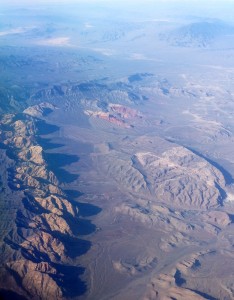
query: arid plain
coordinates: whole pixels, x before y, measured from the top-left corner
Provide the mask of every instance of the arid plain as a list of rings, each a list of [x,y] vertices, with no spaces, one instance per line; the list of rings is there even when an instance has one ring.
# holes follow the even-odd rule
[[[145,299],[234,299],[233,225],[234,219],[234,137],[233,39],[234,29],[231,17],[231,6],[216,3],[211,10],[208,4],[177,6],[161,1],[144,7],[140,4],[109,4],[105,2],[94,4],[59,5],[52,11],[50,5],[23,7],[3,7],[0,55],[1,81],[0,86],[1,195],[0,248],[0,294],[3,299]]]

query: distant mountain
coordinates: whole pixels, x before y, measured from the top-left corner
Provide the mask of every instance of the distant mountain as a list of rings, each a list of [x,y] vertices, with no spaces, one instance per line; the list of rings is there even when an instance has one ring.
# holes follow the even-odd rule
[[[224,36],[228,34],[234,33],[234,28],[228,24],[218,20],[213,21],[205,21],[197,22],[182,26],[177,29],[161,35],[160,37],[162,40],[166,40],[170,44],[174,46],[185,47],[207,47],[217,38]]]
[[[26,106],[26,100],[29,96],[29,93],[27,89],[16,85],[13,85],[9,87],[7,87],[0,85],[0,114],[8,112],[18,112],[25,108]]]

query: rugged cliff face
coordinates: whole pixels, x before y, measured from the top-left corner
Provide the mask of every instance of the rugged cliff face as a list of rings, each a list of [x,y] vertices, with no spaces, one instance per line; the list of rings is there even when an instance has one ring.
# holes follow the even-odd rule
[[[2,194],[6,200],[1,204],[4,210],[2,216],[12,218],[7,222],[0,222],[8,226],[1,235],[1,243],[5,243],[1,257],[1,274],[0,289],[12,291],[31,299],[61,299],[70,293],[68,283],[70,279],[80,282],[80,287],[74,290],[79,294],[79,289],[85,289],[84,285],[78,278],[83,269],[75,264],[73,259],[89,247],[89,243],[79,239],[71,226],[78,225],[79,211],[75,204],[71,203],[59,186],[59,182],[54,173],[49,169],[44,157],[44,150],[36,141],[38,119],[25,114],[13,115],[3,117],[0,124],[1,142],[2,146],[1,157],[4,162],[5,170],[1,170],[1,178],[6,188],[2,188]],[[7,209],[12,210],[12,201],[14,205],[14,213],[3,214]]]
[[[164,5],[127,5],[124,11],[119,4],[95,8],[89,4],[70,5],[49,7],[10,8],[3,13],[1,4],[0,49],[0,295],[5,300],[86,300],[213,299],[234,300],[234,230],[234,84],[233,48],[229,42],[233,40],[228,32],[225,44],[216,39],[217,47],[206,49],[180,47],[174,47],[176,40],[198,46],[205,37],[198,33],[200,26],[215,30],[216,25],[221,29],[220,24],[212,24],[211,15],[216,11],[208,9],[208,23],[202,23],[187,11],[182,19],[178,18],[178,10],[164,11]],[[41,121],[46,119],[51,125],[46,124]]]

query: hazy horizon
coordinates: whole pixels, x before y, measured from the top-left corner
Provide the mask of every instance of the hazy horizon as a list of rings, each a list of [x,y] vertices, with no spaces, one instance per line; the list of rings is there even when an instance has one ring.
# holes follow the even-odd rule
[[[10,0],[1,5],[0,40],[0,293],[0,299],[42,300],[145,299],[151,300],[170,299],[211,299],[234,300],[234,234],[234,59],[234,1],[146,0],[69,0]]]

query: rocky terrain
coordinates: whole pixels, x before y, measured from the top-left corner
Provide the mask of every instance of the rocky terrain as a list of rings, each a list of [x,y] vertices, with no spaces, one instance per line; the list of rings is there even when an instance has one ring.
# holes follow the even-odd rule
[[[222,190],[225,188],[225,180],[222,173],[206,161],[189,150],[180,146],[176,146],[160,139],[150,139],[141,138],[131,141],[121,141],[121,151],[111,150],[103,158],[101,163],[106,172],[120,184],[132,192],[153,198],[157,201],[166,203],[175,207],[187,207],[191,209],[207,209],[221,205],[226,193]],[[169,149],[161,152],[158,146]],[[138,152],[143,146],[144,152]]]
[[[44,157],[44,150],[36,140],[38,120],[30,116],[47,105],[43,105],[25,110],[25,114],[5,115],[0,124],[2,149],[1,154],[6,163],[5,167],[9,167],[1,173],[7,175],[4,179],[5,190],[2,195],[10,194],[10,198],[14,197],[19,199],[16,203],[15,211],[9,231],[1,235],[1,243],[5,243],[1,257],[1,276],[5,279],[1,281],[1,289],[15,292],[28,298],[35,299],[62,299],[66,293],[70,294],[69,285],[69,280],[78,280],[83,269],[74,263],[75,257],[85,252],[90,243],[80,240],[74,229],[79,222],[79,211],[77,205],[69,200],[66,195],[61,189],[59,182],[54,173],[50,171]],[[5,196],[4,211],[12,200]],[[80,282],[80,291],[86,287]],[[67,247],[72,244],[72,249]]]
[[[91,101],[84,93],[80,100],[80,116],[87,119],[88,125],[81,129],[74,125],[56,121],[62,115],[67,104],[58,101],[58,106],[54,106],[54,96],[45,97],[52,102],[39,102],[25,109],[21,113],[3,115],[1,121],[1,151],[2,165],[1,178],[2,196],[5,200],[1,202],[4,218],[1,224],[3,254],[1,260],[1,275],[4,280],[0,288],[1,295],[37,299],[92,299],[96,297],[102,299],[132,299],[136,296],[145,299],[232,299],[233,289],[231,278],[232,266],[232,241],[233,213],[225,208],[226,202],[232,196],[232,182],[222,168],[190,148],[156,135],[149,131],[144,135],[139,133],[149,126],[159,132],[168,123],[158,122],[139,105],[135,107],[125,98],[120,105],[119,101],[107,103],[101,101],[101,94],[97,93],[97,100]],[[61,135],[72,150],[66,148],[70,154],[79,152],[82,143],[93,145],[92,152],[84,151],[81,165],[72,160],[75,164],[67,169],[76,175],[79,170],[79,180],[69,179],[68,171],[55,175],[61,165],[59,161],[51,163],[47,160],[52,154],[45,148],[45,144],[58,147],[61,142]],[[94,221],[98,229],[94,236],[90,236],[96,226],[87,228],[80,203],[73,199],[62,186],[72,190],[81,190],[81,201],[90,203],[90,209],[93,204],[102,207],[103,211]],[[53,131],[46,129],[46,119],[55,120],[57,135]],[[219,280],[222,260],[226,262],[227,276]],[[212,273],[208,272],[208,265],[216,265]],[[64,113],[72,116],[71,106]],[[48,130],[49,134],[49,144],[45,135]],[[59,150],[61,159],[65,150]],[[117,283],[116,288],[111,285],[113,280]],[[162,94],[157,87],[156,95]],[[215,285],[213,289],[209,289],[210,284]],[[87,239],[83,239],[82,234],[87,235]],[[91,288],[90,277],[94,281]],[[13,210],[6,211],[9,205]],[[86,211],[87,217],[93,214]],[[98,121],[104,121],[102,127]],[[139,239],[144,241],[139,246]],[[120,132],[116,137],[116,130]],[[124,288],[119,290],[118,285]],[[150,106],[152,99],[148,100]]]
[[[205,293],[200,292],[188,286],[193,286],[193,282],[197,281],[197,277],[198,273],[202,273],[202,263],[211,256],[216,256],[216,253],[213,251],[205,251],[196,253],[184,260],[180,262],[167,274],[161,274],[152,280],[152,281],[148,288],[148,291],[143,299],[169,299],[173,298],[178,299],[215,299],[224,298],[231,299],[233,294],[232,290],[233,288],[231,284],[229,287],[222,284],[220,285],[217,281],[214,274],[206,274],[209,278],[210,283],[217,284],[212,290],[219,290],[219,298],[214,298],[209,295]]]
[[[131,121],[135,122],[139,120],[137,119],[142,118],[142,117],[137,110],[118,104],[111,104],[106,108],[107,112],[103,112],[102,110],[98,111],[93,111],[87,110],[86,109],[85,114],[91,117],[96,117],[107,121],[118,126],[125,128],[130,128],[134,126],[130,123]]]
[[[57,300],[76,300],[189,299],[234,300],[233,224],[234,220],[234,124],[233,5],[226,3],[211,5],[205,2],[172,2],[145,3],[121,1],[87,3],[80,1],[55,5],[46,1],[41,5],[28,1],[28,5],[3,3],[1,7],[0,52],[0,298],[6,300]]]
[[[40,103],[37,105],[36,105],[29,107],[22,112],[28,115],[30,115],[34,117],[39,117],[39,118],[48,114],[54,110],[55,108],[56,110],[56,106],[47,102],[43,102],[45,103]]]

